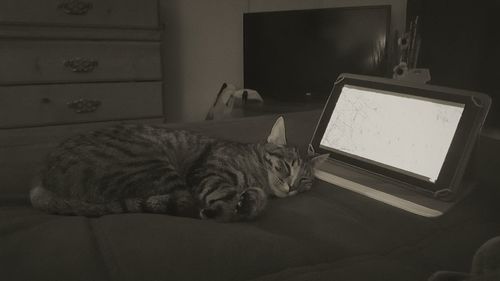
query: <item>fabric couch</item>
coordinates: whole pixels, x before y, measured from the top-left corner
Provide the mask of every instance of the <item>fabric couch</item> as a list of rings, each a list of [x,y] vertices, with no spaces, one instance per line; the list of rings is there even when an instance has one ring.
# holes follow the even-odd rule
[[[449,212],[438,218],[431,219],[417,216],[351,192],[317,180],[311,191],[289,198],[272,200],[266,213],[256,221],[228,224],[156,214],[130,214],[110,215],[97,218],[49,215],[32,208],[27,200],[27,194],[19,194],[19,198],[0,199],[0,280],[7,280],[82,281],[127,280],[157,281],[162,280],[218,280],[222,281],[251,280],[388,280],[423,281],[438,270],[468,271],[474,251],[487,240],[500,234],[500,190],[494,182],[484,182]],[[261,116],[232,120],[166,125],[170,127],[188,129],[227,139],[249,142],[264,140],[277,116]],[[284,115],[288,141],[305,150],[321,112],[309,111]]]

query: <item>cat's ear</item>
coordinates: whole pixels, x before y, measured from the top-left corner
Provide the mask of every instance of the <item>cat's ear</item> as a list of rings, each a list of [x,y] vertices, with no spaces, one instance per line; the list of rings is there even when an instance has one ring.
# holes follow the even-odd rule
[[[311,158],[311,164],[314,169],[315,167],[315,169],[329,158],[329,154],[327,153],[328,154],[324,154]]]
[[[281,115],[276,121],[272,129],[270,134],[267,139],[267,142],[270,143],[278,145],[286,145],[286,137],[285,130],[284,119]]]

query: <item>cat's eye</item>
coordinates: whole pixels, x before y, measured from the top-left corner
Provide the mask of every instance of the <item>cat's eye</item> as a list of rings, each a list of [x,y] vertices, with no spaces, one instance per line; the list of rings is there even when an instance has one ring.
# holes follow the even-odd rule
[[[284,162],[280,162],[278,166],[275,167],[275,169],[278,173],[283,174],[287,177],[290,175],[291,169],[290,165],[286,162],[282,161]]]
[[[284,180],[279,177],[276,176],[276,180],[275,185],[277,181],[278,184],[283,184],[286,182]]]
[[[285,162],[284,162],[287,174],[289,175],[291,171],[291,167],[289,163]]]
[[[288,175],[289,171],[288,164],[285,162],[280,162],[275,168],[276,171],[280,173],[287,173]]]

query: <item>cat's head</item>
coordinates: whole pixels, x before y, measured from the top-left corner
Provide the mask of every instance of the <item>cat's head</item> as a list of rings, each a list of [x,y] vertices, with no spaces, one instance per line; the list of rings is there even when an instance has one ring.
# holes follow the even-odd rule
[[[286,140],[284,120],[283,117],[279,117],[275,123],[270,133],[264,146],[265,149],[264,156],[268,179],[270,189],[273,194],[278,197],[287,197],[310,189],[314,178],[314,169],[320,164],[328,158],[329,154],[314,156],[309,153],[308,156],[301,156],[297,148],[288,146]]]

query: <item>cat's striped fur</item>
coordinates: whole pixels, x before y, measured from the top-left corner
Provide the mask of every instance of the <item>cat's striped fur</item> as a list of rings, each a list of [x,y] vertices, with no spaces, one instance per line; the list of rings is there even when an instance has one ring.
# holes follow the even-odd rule
[[[219,140],[191,132],[144,125],[120,125],[75,136],[65,141],[49,154],[41,173],[40,184],[31,191],[30,195],[33,206],[50,213],[92,216],[129,212],[147,212],[216,219],[222,221],[235,221],[255,218],[264,210],[269,196],[286,197],[311,188],[313,165],[325,159],[325,156],[304,160],[295,148],[286,146],[283,118],[279,117],[266,142],[248,144]]]

